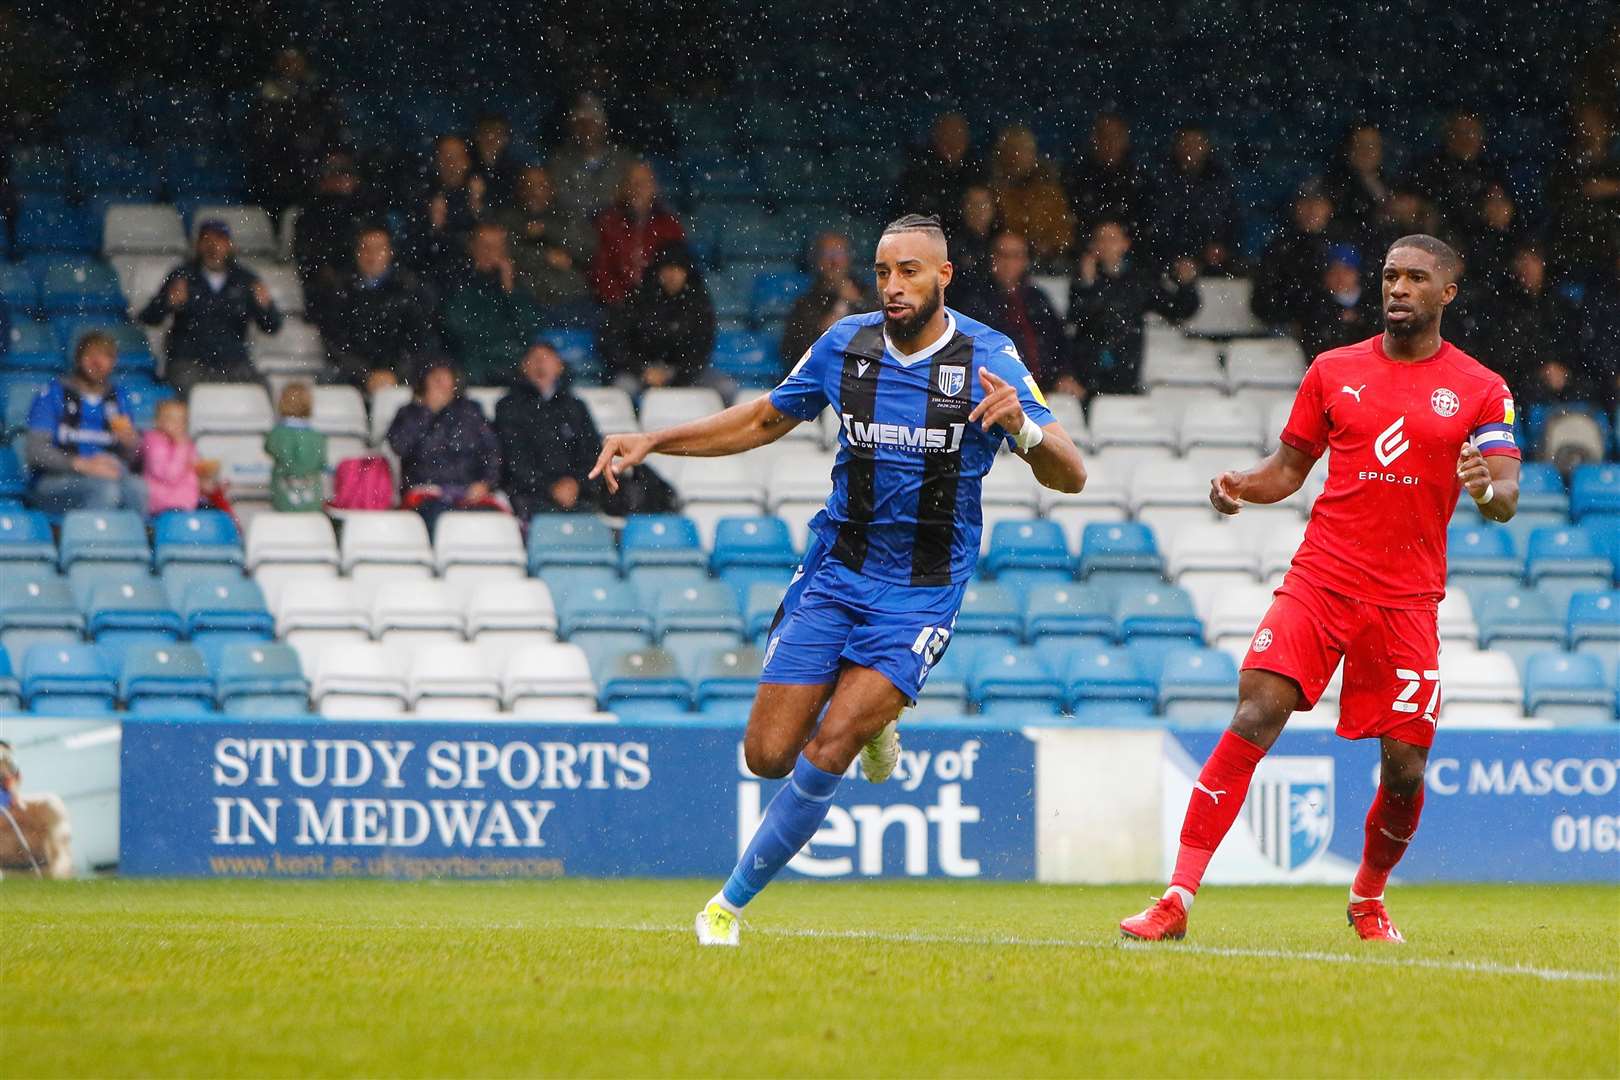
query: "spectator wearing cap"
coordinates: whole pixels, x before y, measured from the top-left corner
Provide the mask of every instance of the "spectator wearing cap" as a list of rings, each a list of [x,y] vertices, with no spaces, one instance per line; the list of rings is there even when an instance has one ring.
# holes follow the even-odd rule
[[[607,206],[618,196],[625,172],[634,160],[634,156],[612,143],[608,137],[608,117],[602,102],[594,94],[581,94],[567,115],[567,136],[564,143],[551,157],[547,164],[556,189],[558,206],[564,213],[588,219]]]
[[[1301,326],[1326,269],[1329,248],[1345,239],[1333,225],[1333,204],[1320,182],[1313,179],[1302,186],[1293,201],[1290,220],[1267,245],[1255,273],[1251,304],[1254,315],[1273,327],[1293,334]]]
[[[333,378],[368,391],[410,379],[421,359],[439,350],[431,316],[433,304],[430,295],[414,273],[395,264],[390,234],[379,224],[360,230],[347,266],[324,273],[309,295],[310,318],[319,329],[327,351]]]
[[[824,232],[815,239],[811,251],[811,267],[814,277],[808,289],[795,300],[787,320],[780,347],[780,356],[785,370],[795,364],[807,349],[834,323],[850,314],[875,310],[878,304],[873,290],[852,276],[849,238],[837,232]]]
[[[248,330],[251,322],[267,335],[279,331],[283,318],[263,280],[235,259],[229,227],[219,219],[208,219],[199,225],[195,257],[172,271],[139,316],[146,325],[158,326],[172,319],[167,334],[165,379],[184,394],[197,382],[255,382],[260,378],[252,363],[248,346]]]
[[[1311,289],[1298,315],[1298,340],[1309,357],[1326,350],[1364,340],[1378,332],[1381,326],[1379,304],[1376,295],[1364,285],[1361,275],[1361,259],[1355,247],[1349,244],[1336,244],[1329,247],[1325,260],[1326,266]]]
[[[605,315],[598,351],[604,357],[614,378],[633,393],[644,387],[710,385],[725,393],[729,385],[709,368],[716,336],[716,313],[703,278],[684,244],[673,244],[661,250],[644,271],[643,278],[635,293],[619,308]]]
[[[507,383],[515,377],[517,362],[541,328],[543,313],[529,292],[517,287],[516,268],[510,254],[506,229],[492,222],[478,225],[467,242],[472,271],[446,302],[443,315],[444,328],[452,351],[466,377],[475,385]]]
[[[590,291],[584,272],[590,264],[596,241],[595,231],[584,219],[564,212],[556,205],[554,188],[547,169],[538,165],[522,169],[517,178],[514,205],[495,213],[493,220],[508,229],[519,285],[531,292],[542,307],[553,308],[588,300]]]
[[[1073,333],[1071,367],[1067,373],[1044,372],[1049,388],[1082,396],[1091,393],[1139,393],[1143,343],[1143,320],[1148,312],[1155,312],[1176,323],[1195,315],[1200,302],[1196,286],[1198,264],[1188,255],[1176,260],[1169,274],[1158,272],[1151,262],[1134,257],[1131,233],[1124,222],[1105,219],[1094,226],[1088,246],[1077,262],[1071,282],[1068,316]]]
[[[983,322],[1007,335],[1016,347],[1019,357],[1031,372],[1058,377],[1069,370],[1069,351],[1062,324],[1042,290],[1029,280],[1031,262],[1029,245],[1025,238],[1015,232],[1003,231],[992,240],[987,274],[970,284],[970,289],[957,298],[955,305],[962,313]]]
[[[596,497],[596,485],[589,478],[601,437],[584,403],[570,391],[565,363],[555,349],[543,341],[536,341],[524,355],[520,369],[521,377],[496,406],[495,427],[500,442],[501,486],[511,501],[514,512],[523,522],[539,512],[574,512],[592,508]]]
[[[32,475],[27,497],[31,506],[55,514],[77,509],[128,509],[144,514],[147,506],[146,485],[135,473],[141,437],[129,419],[119,392],[111,380],[117,357],[117,342],[105,332],[83,334],[76,345],[72,372],[52,379],[34,398],[29,411],[24,457]]]
[[[648,163],[636,159],[625,168],[614,204],[599,214],[596,219],[597,245],[590,272],[590,278],[594,294],[601,303],[610,307],[623,303],[643,280],[646,269],[659,251],[671,245],[685,242],[684,227],[661,198],[656,175]]]

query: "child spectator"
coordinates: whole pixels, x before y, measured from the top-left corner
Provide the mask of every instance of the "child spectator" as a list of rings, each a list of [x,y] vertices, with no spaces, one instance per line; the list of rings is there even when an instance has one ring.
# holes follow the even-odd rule
[[[293,383],[284,388],[278,402],[279,423],[265,436],[265,450],[272,460],[271,497],[273,510],[286,512],[319,511],[323,505],[323,482],[327,459],[326,436],[312,428],[309,420],[313,409],[313,396],[309,387],[302,383]]]
[[[147,489],[147,513],[152,516],[173,510],[191,512],[198,508],[206,485],[212,495],[219,466],[217,461],[198,458],[196,447],[188,433],[188,406],[181,399],[168,399],[158,404],[155,419],[155,427],[142,436],[140,458]]]

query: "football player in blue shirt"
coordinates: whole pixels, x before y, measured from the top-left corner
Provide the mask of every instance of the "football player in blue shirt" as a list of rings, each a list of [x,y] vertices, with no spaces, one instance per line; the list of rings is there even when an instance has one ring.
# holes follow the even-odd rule
[[[1005,441],[1028,463],[1040,484],[1064,492],[1080,492],[1086,475],[1078,450],[1047,409],[1043,396],[1008,337],[943,305],[953,272],[938,219],[907,215],[888,225],[876,250],[875,273],[883,311],[846,317],[829,328],[772,394],[704,418],[659,431],[609,436],[592,473],[615,491],[619,474],[654,453],[706,456],[732,455],[773,442],[831,405],[841,423],[829,501],[810,523],[812,537],[769,632],[763,672],[745,735],[745,762],[759,777],[789,777],[729,879],[696,919],[701,944],[737,945],[739,912],[819,829],[838,783],[858,754],[868,780],[885,781],[899,758],[897,720],[946,648],[981,544],[981,483]]]

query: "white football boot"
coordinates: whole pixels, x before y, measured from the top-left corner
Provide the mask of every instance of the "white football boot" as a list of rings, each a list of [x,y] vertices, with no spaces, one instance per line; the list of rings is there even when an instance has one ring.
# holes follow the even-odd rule
[[[865,745],[861,753],[862,772],[866,779],[875,784],[881,784],[891,776],[898,762],[901,748],[897,719],[889,723]]]
[[[740,934],[740,918],[721,904],[711,901],[696,917],[695,929],[699,944],[703,946],[721,946],[738,947]]]

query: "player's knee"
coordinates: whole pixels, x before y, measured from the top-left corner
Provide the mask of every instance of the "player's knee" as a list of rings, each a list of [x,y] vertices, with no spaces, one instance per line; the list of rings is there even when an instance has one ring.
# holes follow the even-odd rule
[[[1404,797],[1413,797],[1422,786],[1425,778],[1425,763],[1421,757],[1404,757],[1397,759],[1387,759],[1382,763],[1380,771],[1380,783],[1389,793]]]
[[[1281,732],[1286,723],[1289,713],[1261,700],[1243,697],[1239,702],[1230,728],[1249,741],[1268,746]]]
[[[771,745],[762,739],[745,738],[744,752],[747,768],[757,776],[767,779],[778,779],[788,776],[794,768],[797,753],[793,748],[777,745]]]

